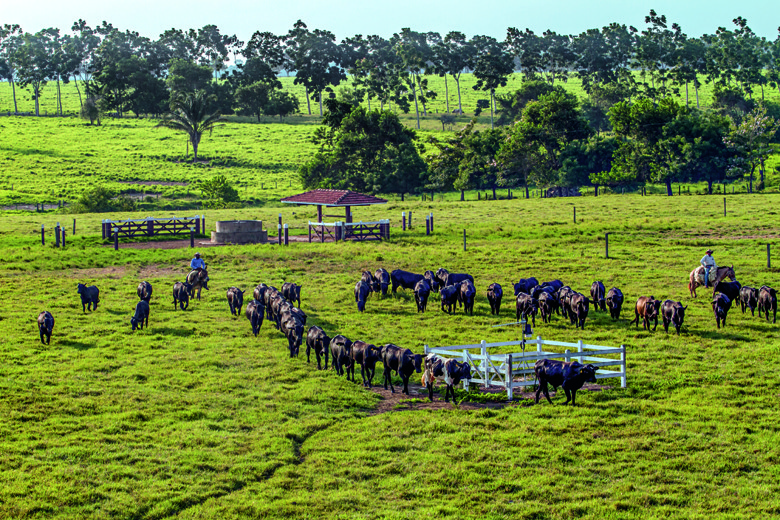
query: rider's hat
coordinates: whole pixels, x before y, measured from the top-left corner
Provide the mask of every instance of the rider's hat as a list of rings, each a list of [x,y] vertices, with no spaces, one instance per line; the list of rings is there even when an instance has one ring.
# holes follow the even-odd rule
[[[712,249],[708,249],[706,252],[706,254],[712,254],[714,251]]]
[[[200,256],[200,254],[201,253],[197,252],[196,251],[195,256]]]

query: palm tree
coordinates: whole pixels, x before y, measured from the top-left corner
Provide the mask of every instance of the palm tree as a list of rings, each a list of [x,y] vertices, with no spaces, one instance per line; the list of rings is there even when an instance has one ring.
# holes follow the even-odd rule
[[[198,147],[202,136],[206,131],[210,133],[225,120],[221,115],[219,111],[209,114],[208,109],[213,97],[208,95],[202,89],[193,93],[182,94],[178,93],[173,95],[170,104],[171,110],[158,125],[186,132],[194,152],[193,163],[197,161]]]

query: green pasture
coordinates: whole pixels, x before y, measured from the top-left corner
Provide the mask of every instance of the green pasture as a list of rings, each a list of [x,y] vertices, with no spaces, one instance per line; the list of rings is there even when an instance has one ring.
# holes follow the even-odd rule
[[[392,237],[388,242],[233,246],[200,249],[210,266],[211,288],[185,312],[173,310],[170,286],[185,275],[192,249],[113,249],[100,241],[99,220],[132,215],[81,215],[64,251],[40,244],[40,225],[71,224],[67,215],[3,212],[0,220],[0,518],[274,518],[461,519],[771,518],[780,516],[780,457],[778,420],[780,326],[732,308],[726,328],[717,330],[705,289],[693,300],[686,287],[688,274],[709,246],[720,264],[733,264],[743,285],[780,287],[780,269],[766,267],[766,242],[777,248],[780,194],[734,195],[724,218],[721,197],[641,197],[626,194],[570,199],[401,201],[356,210],[356,219],[392,218]],[[302,306],[311,321],[329,332],[378,344],[393,343],[421,352],[424,345],[437,346],[517,339],[518,329],[490,327],[513,319],[512,297],[505,298],[500,317],[491,317],[485,295],[488,284],[499,281],[511,295],[511,283],[530,274],[542,280],[558,278],[584,293],[595,279],[621,288],[628,299],[619,322],[592,310],[584,331],[576,331],[558,316],[548,326],[537,321],[534,333],[548,339],[627,347],[628,388],[620,389],[618,380],[599,380],[609,388],[579,394],[577,408],[534,404],[524,397],[499,408],[467,409],[466,401],[479,399],[459,392],[461,402],[432,410],[416,395],[397,409],[378,414],[379,395],[298,359],[288,359],[285,339],[266,321],[256,339],[245,317],[230,317],[224,290],[293,281],[303,284]],[[442,267],[473,274],[479,292],[474,316],[444,314],[432,300],[427,313],[418,315],[411,292],[369,300],[365,314],[358,313],[351,292],[362,270],[380,268],[420,271]],[[641,294],[682,301],[688,308],[682,336],[630,326],[633,303]],[[215,220],[255,218],[275,224],[278,213],[300,233],[309,210],[268,206],[205,212],[209,231]],[[129,322],[141,279],[154,284],[149,328],[132,334]],[[75,288],[80,281],[101,289],[100,308],[84,314]],[[46,308],[57,319],[51,345],[40,345],[35,319]],[[145,174],[162,179],[188,170],[174,163]],[[404,233],[399,227],[400,212],[413,211],[414,227]],[[425,237],[423,214],[435,213],[435,234]],[[610,234],[610,259],[603,258],[605,232]],[[135,150],[127,142],[128,156],[165,153]]]

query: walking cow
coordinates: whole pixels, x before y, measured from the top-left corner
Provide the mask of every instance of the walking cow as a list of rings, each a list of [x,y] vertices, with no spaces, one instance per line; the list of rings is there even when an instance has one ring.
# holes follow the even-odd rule
[[[594,310],[599,310],[606,311],[605,293],[605,289],[604,284],[600,281],[595,281],[592,285],[590,291],[591,296],[591,300],[594,306]]]
[[[393,344],[387,344],[381,349],[381,354],[383,365],[383,379],[385,391],[390,385],[391,393],[394,393],[394,388],[392,384],[391,373],[395,369],[397,375],[402,378],[403,386],[403,393],[409,396],[408,383],[411,376],[414,372],[420,373],[423,356],[418,354],[413,354],[410,349],[405,349]]]
[[[131,323],[132,331],[135,331],[137,329],[143,329],[145,325],[148,327],[148,320],[150,311],[149,304],[145,301],[142,300],[137,303],[134,314],[131,318]]]
[[[684,306],[679,302],[666,299],[662,305],[662,319],[665,332],[668,333],[669,325],[673,324],[676,330],[677,335],[680,335],[680,330],[683,324],[685,313],[687,306]]]
[[[81,296],[82,310],[83,312],[96,310],[99,302],[99,290],[95,285],[87,287],[86,285],[79,283],[77,286],[77,293]]]
[[[417,310],[424,313],[427,307],[427,304],[431,290],[427,280],[423,279],[418,282],[417,283],[414,290],[415,299],[417,306]]]
[[[173,302],[174,310],[176,309],[177,303],[181,310],[187,310],[189,303],[189,295],[191,290],[191,286],[185,282],[175,282],[173,289]]]
[[[152,286],[148,281],[143,281],[139,283],[137,288],[137,292],[139,299],[147,302],[150,302],[153,290]]]
[[[758,302],[759,317],[762,317],[762,312],[766,314],[767,321],[769,321],[769,312],[772,311],[773,315],[772,323],[776,323],[777,303],[777,299],[776,290],[764,285],[759,289],[759,304]]]
[[[493,283],[488,286],[487,296],[491,309],[491,314],[499,315],[499,313],[503,292],[501,285],[497,283]]]
[[[570,362],[548,359],[540,359],[535,364],[534,370],[539,385],[535,397],[536,404],[538,404],[542,391],[550,404],[553,404],[548,393],[548,384],[551,384],[556,391],[559,386],[563,388],[567,399],[564,405],[570,403],[575,407],[576,393],[586,382],[596,383],[596,368],[593,364],[583,365],[576,361]]]
[[[471,369],[469,363],[462,363],[458,362],[454,359],[446,359],[434,354],[429,354],[425,359],[425,367],[422,379],[422,384],[427,387],[429,394],[429,400],[433,402],[433,383],[437,380],[442,381],[446,384],[445,397],[445,402],[449,402],[450,394],[455,401],[454,386],[460,383],[461,380],[471,380]]]
[[[307,359],[307,363],[310,362],[310,354],[311,350],[314,350],[316,357],[318,370],[322,370],[321,362],[321,358],[324,358],[324,368],[328,369],[328,354],[331,338],[329,338],[322,328],[315,326],[311,326],[307,334],[307,346],[306,351]]]
[[[236,287],[230,287],[227,291],[226,295],[229,306],[230,311],[233,316],[239,316],[241,313],[241,309],[243,305],[243,295],[246,291],[242,291]]]
[[[383,268],[378,268],[374,274],[374,278],[378,284],[381,292],[381,296],[386,296],[388,288],[390,284],[390,275],[387,270]]]
[[[249,302],[247,305],[245,313],[247,318],[250,322],[254,336],[257,337],[258,334],[263,322],[264,316],[264,306],[262,301],[256,299]]]
[[[606,305],[610,312],[611,317],[614,321],[620,318],[620,314],[624,300],[622,292],[618,288],[614,287],[607,292],[605,301]]]
[[[37,319],[38,324],[41,343],[46,344],[50,344],[50,339],[53,331],[54,323],[54,319],[52,315],[49,311],[42,311],[39,315]],[[46,336],[46,340],[44,343],[44,336]]]

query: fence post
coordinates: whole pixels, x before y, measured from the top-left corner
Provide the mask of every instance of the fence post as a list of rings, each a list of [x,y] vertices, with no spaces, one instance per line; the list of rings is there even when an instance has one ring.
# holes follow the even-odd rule
[[[61,246],[64,250],[65,246],[65,236],[66,234],[65,229],[63,226],[61,229]]]
[[[287,246],[289,245],[289,239],[288,228],[288,224],[284,224],[284,245]]]
[[[463,229],[463,249],[465,252],[467,248],[466,245],[466,229]]]
[[[74,217],[73,222],[73,235],[77,234],[76,233],[76,220]]]
[[[565,358],[564,356],[565,362],[569,363],[571,359],[570,352],[569,348],[568,350],[567,348],[565,351]]]
[[[426,236],[429,236],[430,234],[430,223],[429,218],[427,215],[425,220],[426,224]]]
[[[283,244],[282,225],[283,224],[278,224],[278,244],[281,246]]]
[[[200,234],[201,233],[200,224],[200,220],[198,215],[196,215],[194,219],[195,221],[195,232],[196,234]]]
[[[578,340],[578,353],[580,353],[580,355],[578,359],[581,364],[582,362],[582,355],[581,355],[583,351],[583,342],[582,340]]]
[[[54,229],[55,235],[55,247],[59,247],[60,245],[60,234],[59,236],[60,228],[60,224],[58,221],[57,224]]]
[[[506,371],[505,375],[506,379],[506,386],[508,402],[513,400],[513,368],[512,364],[513,362],[513,358],[512,354],[508,354],[505,361],[506,367]]]
[[[484,387],[487,388],[491,386],[490,384],[489,365],[487,356],[488,356],[486,341],[482,339],[481,344],[482,363],[483,371],[483,375]]]
[[[430,214],[430,221],[431,233],[435,232],[434,231],[434,217],[432,211]]]
[[[766,246],[767,252],[767,267],[768,269],[771,268],[771,247],[769,243],[768,242]]]
[[[723,201],[723,205],[724,217],[727,216],[726,199],[726,197],[724,197]]]
[[[412,212],[410,209],[408,216],[408,228],[411,229],[412,229]]]
[[[576,225],[576,207],[577,206],[573,207],[573,221]]]
[[[42,224],[41,227],[41,240],[42,246],[45,246],[45,231],[44,224]]]
[[[622,369],[623,374],[621,378],[621,387],[626,389],[627,383],[627,378],[626,373],[627,375],[626,364],[626,356],[625,345],[621,345],[622,352],[620,357],[621,361]]]
[[[116,227],[113,228],[114,238],[114,249],[117,250],[118,250],[118,228]]]
[[[324,224],[325,223],[321,224],[321,235],[320,233],[321,239],[321,243],[324,243],[325,228]],[[281,226],[280,224],[279,230],[280,236],[280,240],[281,238]]]
[[[404,212],[402,212],[402,227],[403,231],[406,231],[407,224],[406,223],[406,213]]]
[[[308,240],[310,244],[312,241],[312,230],[311,221],[309,221],[309,235]]]
[[[278,224],[281,225],[282,225],[282,215],[280,212],[278,215]]]
[[[193,248],[194,248],[195,244],[194,243],[194,228],[192,227],[190,227],[190,247]]]
[[[609,232],[605,233],[605,253],[606,259],[609,259]]]

